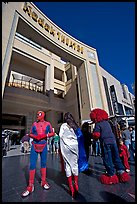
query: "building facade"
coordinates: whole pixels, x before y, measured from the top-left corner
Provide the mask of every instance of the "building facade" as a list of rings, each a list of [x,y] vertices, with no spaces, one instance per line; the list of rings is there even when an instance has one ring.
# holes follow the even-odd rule
[[[29,131],[31,124],[36,118],[36,113],[39,109],[45,111],[47,120],[51,122],[52,126],[58,131],[63,119],[63,114],[69,110],[74,116],[78,124],[82,124],[82,121],[89,120],[89,116],[90,110],[96,107],[103,108],[111,115],[115,113],[114,100],[110,94],[110,86],[113,92],[115,85],[115,84],[120,83],[114,80],[114,85],[110,79],[112,76],[107,73],[100,67],[96,49],[89,46],[79,41],[65,32],[44,15],[32,2],[2,2],[2,128],[19,130],[21,135]],[[125,107],[133,110],[133,100],[134,96],[131,94],[129,99],[129,92],[127,99],[120,95],[119,91],[116,87],[117,100],[118,104],[122,104],[121,110],[125,115],[127,110]],[[120,88],[120,90],[123,94],[123,89]]]

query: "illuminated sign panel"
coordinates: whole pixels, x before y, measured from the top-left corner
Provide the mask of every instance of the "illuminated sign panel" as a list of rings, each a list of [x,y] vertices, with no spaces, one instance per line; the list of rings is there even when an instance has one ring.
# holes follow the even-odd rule
[[[51,27],[47,22],[46,23],[44,19],[39,17],[33,10],[32,12],[32,7],[27,5],[26,1],[23,8],[23,9],[25,13],[26,13],[36,22],[49,33],[54,37],[56,36],[58,40],[62,43],[63,43],[69,47],[70,47],[80,53],[83,54],[83,47],[82,47],[76,43],[74,42],[69,38],[54,29],[52,25]]]

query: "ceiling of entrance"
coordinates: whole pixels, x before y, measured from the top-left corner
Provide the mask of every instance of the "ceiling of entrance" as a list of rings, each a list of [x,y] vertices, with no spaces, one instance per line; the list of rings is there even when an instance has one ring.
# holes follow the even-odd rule
[[[49,41],[41,35],[30,26],[32,25],[29,25],[20,18],[19,17],[19,22],[17,28],[17,32],[21,34],[31,40],[43,47],[59,56],[65,60],[68,61],[74,65],[78,67],[82,64],[83,61],[75,57],[69,53],[66,52]]]

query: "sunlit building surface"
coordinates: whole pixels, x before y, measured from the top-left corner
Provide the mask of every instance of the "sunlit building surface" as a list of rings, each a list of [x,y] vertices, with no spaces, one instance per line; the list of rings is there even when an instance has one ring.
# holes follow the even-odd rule
[[[30,2],[2,2],[2,128],[5,129],[19,130],[21,135],[22,135],[29,130],[32,123],[36,118],[36,113],[39,109],[45,111],[47,120],[50,122],[57,132],[63,120],[63,114],[68,111],[72,113],[78,124],[89,119],[90,110],[96,107],[103,108],[111,115],[117,114],[130,115],[134,115],[134,103],[135,99],[134,95],[130,93],[127,86],[122,84],[100,66],[97,54],[96,49],[89,46],[69,35],[55,24],[32,3]]]

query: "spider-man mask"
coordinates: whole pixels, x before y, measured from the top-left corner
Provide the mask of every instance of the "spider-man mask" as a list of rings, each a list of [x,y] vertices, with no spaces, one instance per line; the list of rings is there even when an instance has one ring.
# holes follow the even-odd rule
[[[37,120],[39,121],[43,121],[44,119],[45,113],[42,111],[38,111],[37,114]]]

